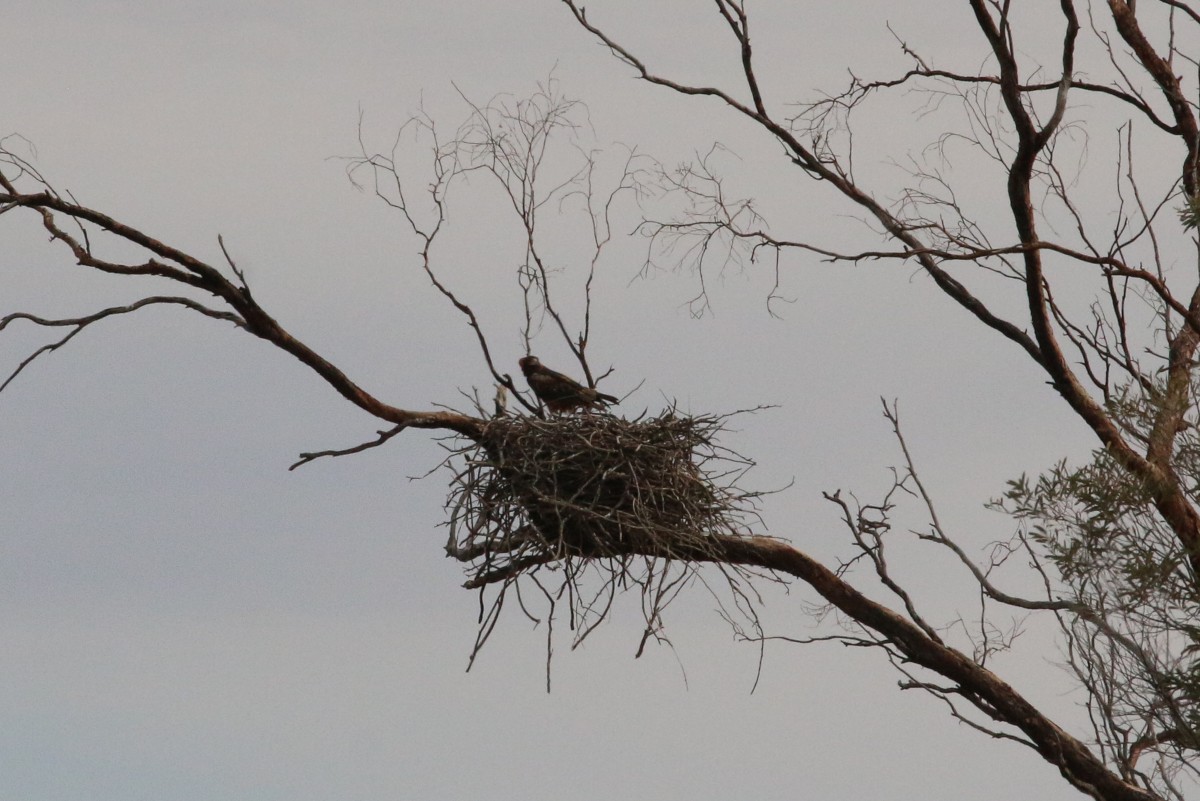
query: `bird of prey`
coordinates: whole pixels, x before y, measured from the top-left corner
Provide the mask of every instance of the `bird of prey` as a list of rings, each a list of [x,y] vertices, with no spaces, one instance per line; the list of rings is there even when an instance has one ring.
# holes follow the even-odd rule
[[[584,386],[567,376],[545,367],[537,357],[530,355],[519,360],[520,366],[530,387],[538,398],[553,412],[566,412],[580,408],[589,409],[618,402],[618,398]]]

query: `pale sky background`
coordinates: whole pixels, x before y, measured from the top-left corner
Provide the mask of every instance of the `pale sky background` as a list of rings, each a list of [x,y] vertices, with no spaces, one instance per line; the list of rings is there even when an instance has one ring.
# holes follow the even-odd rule
[[[993,742],[955,723],[935,699],[900,691],[881,654],[835,646],[769,646],[755,693],[756,648],[735,641],[702,588],[690,590],[666,619],[675,645],[633,659],[641,631],[634,597],[578,651],[557,640],[552,694],[545,693],[543,630],[510,613],[470,674],[466,672],[478,601],[443,550],[443,476],[412,482],[442,457],[429,434],[409,431],[382,449],[286,471],[298,453],[370,440],[380,426],[287,356],[226,325],[175,310],[154,310],[97,326],[23,374],[0,398],[0,499],[6,514],[0,545],[0,791],[2,801],[509,799],[1062,799],[1078,797],[1047,764],[1017,745]],[[738,153],[725,162],[742,192],[760,199],[783,233],[802,233],[829,244],[875,243],[822,188],[786,171],[775,146],[710,100],[684,100],[641,84],[581,31],[558,2],[157,3],[4,0],[0,132],[27,136],[43,174],[85,203],[216,264],[220,232],[264,305],[282,324],[389,403],[416,409],[461,402],[458,390],[490,384],[469,329],[418,274],[414,243],[380,202],[351,188],[336,157],[354,153],[360,109],[367,140],[382,148],[420,104],[450,128],[466,115],[454,85],[479,102],[498,92],[527,93],[552,74],[565,93],[587,102],[596,147],[623,141],[673,164],[721,139]],[[696,321],[686,311],[695,280],[668,273],[637,281],[637,250],[602,265],[592,363],[616,368],[605,389],[622,394],[645,382],[619,411],[658,410],[669,396],[696,413],[772,404],[780,408],[741,420],[727,443],[760,462],[749,481],[760,488],[795,485],[765,502],[769,530],[822,557],[848,553],[834,508],[819,499],[822,489],[878,493],[898,459],[878,399],[899,397],[906,434],[949,525],[974,554],[1009,534],[1009,522],[980,508],[1008,479],[1091,447],[1085,432],[1016,349],[975,324],[906,265],[831,266],[800,257],[784,263],[782,320],[766,315],[769,275],[733,272],[712,285],[715,314]],[[764,84],[774,107],[843,86],[848,65],[871,76],[906,66],[884,23],[949,65],[976,70],[984,51],[964,3],[755,3]],[[521,349],[510,274],[521,253],[493,200],[461,191],[443,261],[446,278],[485,313],[497,359],[514,374]],[[32,214],[0,217],[0,310],[72,315],[138,296],[137,285],[89,276],[46,240]],[[669,73],[695,80],[732,81],[737,62],[710,3],[596,3],[588,11]],[[1000,673],[1081,735],[1081,716],[1036,628],[1026,648],[996,662]],[[975,598],[952,563],[917,552],[896,567],[943,621],[973,611]],[[773,634],[814,634],[809,591],[766,593]],[[0,337],[0,367],[5,373],[43,338],[25,325]],[[552,366],[565,366],[563,348],[546,334],[537,351]],[[866,135],[863,171],[887,173]],[[886,132],[903,157],[903,115]],[[563,265],[581,266],[564,239]]]

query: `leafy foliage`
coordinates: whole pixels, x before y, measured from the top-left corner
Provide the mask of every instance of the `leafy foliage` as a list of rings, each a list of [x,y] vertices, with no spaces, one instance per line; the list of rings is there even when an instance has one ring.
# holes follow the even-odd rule
[[[1125,745],[1124,762],[1135,763],[1142,749],[1170,747],[1181,761],[1200,749],[1200,597],[1185,547],[1156,510],[1153,488],[1124,469],[1107,450],[1097,449],[1086,464],[1072,467],[1065,459],[1034,479],[1024,475],[1008,483],[1007,491],[990,506],[1015,518],[1032,557],[1055,589],[1075,604],[1076,615],[1060,614],[1059,620],[1067,636],[1067,661],[1086,691],[1094,725],[1109,730],[1098,741]],[[1109,410],[1134,435],[1149,438],[1156,403],[1161,403],[1162,392],[1133,393],[1127,388]],[[1193,497],[1200,482],[1200,435],[1192,425],[1177,438],[1174,462]]]

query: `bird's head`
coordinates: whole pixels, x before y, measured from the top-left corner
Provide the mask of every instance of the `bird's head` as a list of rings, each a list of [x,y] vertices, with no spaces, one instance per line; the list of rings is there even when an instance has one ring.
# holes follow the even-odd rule
[[[532,372],[541,367],[540,360],[535,356],[530,355],[522,358],[518,361],[523,373],[528,376]]]

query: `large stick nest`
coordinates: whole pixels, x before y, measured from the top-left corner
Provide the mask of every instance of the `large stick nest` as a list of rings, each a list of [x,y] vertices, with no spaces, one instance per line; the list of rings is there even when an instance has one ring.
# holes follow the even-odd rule
[[[495,418],[486,425],[481,439],[462,450],[448,504],[451,532],[448,553],[469,564],[470,587],[508,579],[534,566],[569,558],[606,559],[641,556],[689,561],[720,559],[715,535],[744,536],[754,515],[754,493],[743,492],[734,485],[751,463],[714,442],[727,417],[690,417],[670,410],[658,417],[633,421],[602,414],[567,415],[546,420],[527,416]]]
[[[630,588],[640,593],[645,626],[638,655],[651,638],[666,643],[661,612],[695,579],[712,591],[725,618],[740,632],[747,626],[761,635],[756,612],[758,593],[746,579],[750,570],[723,558],[733,538],[749,537],[757,519],[756,494],[736,485],[753,463],[716,443],[730,416],[687,416],[671,410],[653,418],[629,421],[604,414],[584,414],[547,418],[499,416],[486,424],[480,437],[457,450],[447,462],[454,471],[448,503],[450,534],[446,552],[467,565],[468,587],[481,589],[479,631],[471,657],[472,663],[496,626],[510,589],[524,614],[536,623],[547,619],[547,686],[556,610],[565,603],[576,646],[608,617],[617,594]],[[730,592],[719,594],[697,571],[699,563],[714,563]],[[489,586],[497,589],[488,603],[482,594]]]

